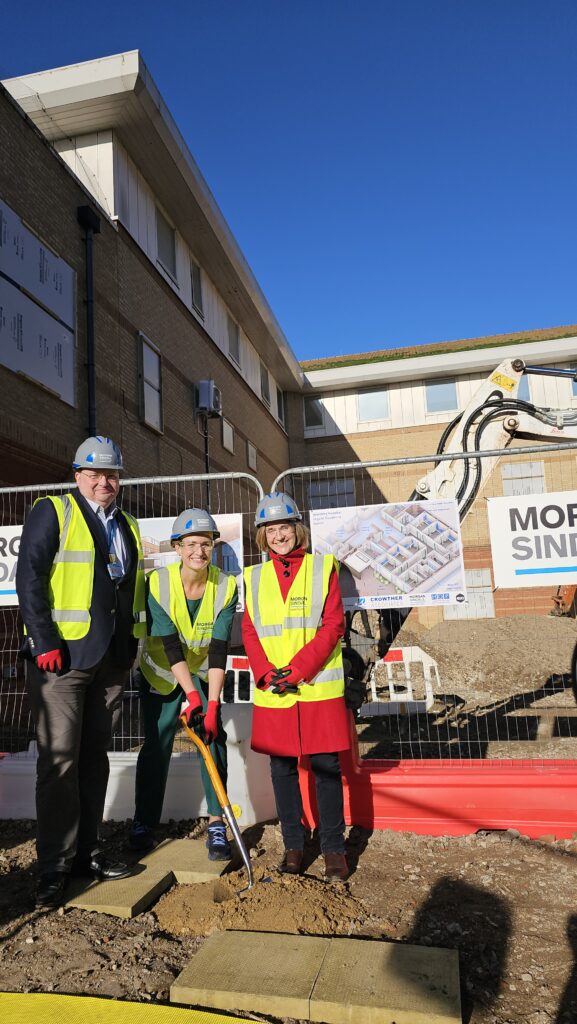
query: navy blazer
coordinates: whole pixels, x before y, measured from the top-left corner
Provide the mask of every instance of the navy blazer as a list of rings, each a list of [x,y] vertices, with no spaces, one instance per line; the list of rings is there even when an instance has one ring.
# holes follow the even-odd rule
[[[136,656],[137,642],[133,635],[133,604],[138,556],[135,541],[126,519],[120,510],[116,519],[128,552],[124,578],[118,583],[111,579],[108,570],[108,546],[105,533],[96,514],[76,488],[70,492],[76,501],[93,537],[95,548],[93,589],[90,608],[91,622],[87,635],[80,640],[65,641],[60,637],[52,620],[48,592],[48,581],[60,540],[59,522],[53,503],[49,499],[42,500],[33,506],[24,524],[19,551],[16,578],[16,584],[21,614],[27,629],[29,652],[33,656],[58,648],[63,651],[63,669],[90,669],[99,662],[109,648],[114,665],[129,668]]]

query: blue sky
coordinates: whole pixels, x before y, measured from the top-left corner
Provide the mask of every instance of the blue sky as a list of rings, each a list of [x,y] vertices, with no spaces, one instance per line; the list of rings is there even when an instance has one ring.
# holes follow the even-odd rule
[[[306,358],[575,323],[575,231],[577,223],[577,4],[570,0],[354,0],[222,0],[79,4],[66,0],[53,4],[31,0],[2,8],[1,78],[139,48],[298,358]]]

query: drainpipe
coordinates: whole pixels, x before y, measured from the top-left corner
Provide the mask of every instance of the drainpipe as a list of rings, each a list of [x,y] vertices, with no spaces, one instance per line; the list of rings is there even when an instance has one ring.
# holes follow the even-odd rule
[[[86,263],[86,324],[87,356],[86,360],[87,372],[88,407],[88,434],[93,437],[96,433],[96,389],[95,384],[94,299],[93,258],[93,236],[100,233],[100,219],[90,206],[79,206],[77,210],[77,221],[85,231]]]

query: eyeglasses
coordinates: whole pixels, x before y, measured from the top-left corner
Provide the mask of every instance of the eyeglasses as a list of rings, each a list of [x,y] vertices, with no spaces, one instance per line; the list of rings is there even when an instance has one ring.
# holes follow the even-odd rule
[[[96,482],[101,480],[117,482],[119,479],[119,475],[118,471],[104,471],[82,470],[84,476],[91,482]]]
[[[191,542],[186,544],[180,544],[180,546],[186,553],[198,550],[204,554],[208,553],[212,550],[213,546],[213,542],[207,542],[199,543],[195,542]]]
[[[265,531],[267,539],[270,538],[282,537],[286,535],[290,535],[295,532],[295,528],[291,524],[287,524],[280,527],[265,526]]]

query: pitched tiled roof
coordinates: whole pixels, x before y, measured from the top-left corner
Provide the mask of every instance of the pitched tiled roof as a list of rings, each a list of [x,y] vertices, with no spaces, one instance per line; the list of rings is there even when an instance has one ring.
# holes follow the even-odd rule
[[[455,351],[463,351],[566,338],[577,335],[577,325],[567,325],[553,328],[450,341],[381,350],[307,360],[300,363],[302,369],[311,371],[365,363],[370,363],[431,355],[438,355]]]

